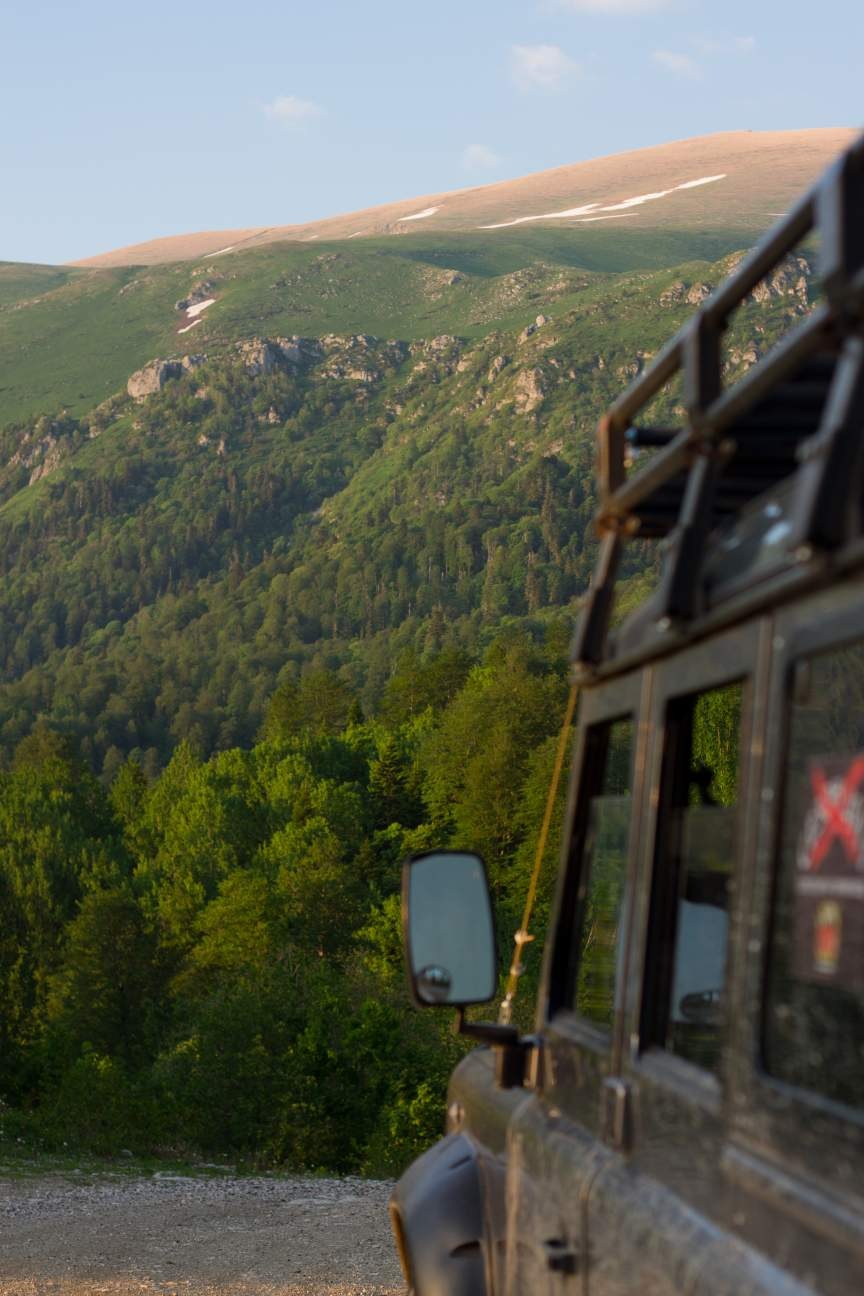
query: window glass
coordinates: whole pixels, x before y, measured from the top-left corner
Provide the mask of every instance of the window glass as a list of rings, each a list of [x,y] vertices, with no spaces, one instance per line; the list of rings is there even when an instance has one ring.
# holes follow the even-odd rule
[[[610,1028],[613,1020],[615,976],[618,953],[621,906],[627,862],[631,803],[633,736],[633,725],[629,717],[603,726],[592,734],[587,759],[596,759],[600,765],[594,776],[596,793],[590,796],[577,902],[578,958],[574,1003],[575,1011],[599,1027]]]
[[[779,860],[768,971],[765,1030],[765,1069],[782,1079],[852,1106],[864,1107],[864,645],[856,645],[823,653],[798,663],[790,677],[791,697]]]
[[[742,689],[740,683],[678,700],[669,707],[657,852],[654,875],[643,1010],[643,1038],[712,1071],[719,1064],[725,989],[730,881],[734,866]]]

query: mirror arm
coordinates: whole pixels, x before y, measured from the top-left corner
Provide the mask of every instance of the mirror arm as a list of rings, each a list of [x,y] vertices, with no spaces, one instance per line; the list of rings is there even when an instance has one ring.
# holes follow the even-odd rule
[[[523,1037],[515,1026],[488,1022],[465,1022],[464,1007],[458,1007],[455,1025],[456,1033],[478,1040],[496,1049],[495,1071],[497,1087],[506,1089],[522,1087],[525,1082],[527,1060],[530,1049],[538,1044],[538,1037],[531,1035]]]
[[[520,1032],[515,1026],[489,1022],[466,1022],[465,1017],[465,1009],[461,1005],[457,1010],[457,1016],[455,1026],[455,1033],[495,1046],[512,1046],[520,1043]]]

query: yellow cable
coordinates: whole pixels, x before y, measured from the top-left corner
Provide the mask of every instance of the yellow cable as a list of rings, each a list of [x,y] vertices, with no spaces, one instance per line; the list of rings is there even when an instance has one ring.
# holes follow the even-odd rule
[[[519,978],[523,970],[521,959],[523,946],[535,938],[528,931],[554,809],[569,735],[578,695],[578,685],[574,683],[570,687],[565,716],[559,736],[555,762],[548,792],[544,816],[538,840],[533,868],[520,927],[514,935],[514,952],[509,971],[505,995],[499,1013],[499,1022],[509,1025]]]

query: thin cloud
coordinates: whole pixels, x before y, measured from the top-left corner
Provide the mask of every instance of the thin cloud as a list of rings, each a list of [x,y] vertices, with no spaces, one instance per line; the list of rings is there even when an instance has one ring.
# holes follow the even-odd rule
[[[657,12],[671,7],[674,0],[555,0],[556,7],[578,13],[582,13],[615,16]]]
[[[652,55],[653,60],[668,71],[677,76],[692,80],[699,79],[701,75],[701,69],[698,63],[688,55],[682,54],[667,50],[655,50]]]
[[[267,115],[284,124],[294,126],[302,124],[322,115],[323,109],[317,104],[312,101],[295,96],[279,96],[264,106],[264,111]]]
[[[462,166],[466,171],[475,172],[493,171],[501,164],[501,158],[494,150],[483,144],[471,144],[462,149]]]
[[[511,50],[511,68],[513,79],[518,88],[524,90],[538,89],[553,90],[560,88],[565,82],[579,72],[579,65],[573,60],[557,45],[538,44],[540,45],[514,45]]]

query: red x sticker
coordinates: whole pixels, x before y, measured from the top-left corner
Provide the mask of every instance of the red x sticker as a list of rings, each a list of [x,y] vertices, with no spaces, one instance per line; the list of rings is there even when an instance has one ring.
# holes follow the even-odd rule
[[[843,779],[833,779],[830,784],[823,768],[815,765],[811,768],[811,783],[814,795],[814,806],[820,814],[824,825],[820,834],[810,847],[807,867],[811,871],[819,871],[825,858],[835,841],[842,847],[850,863],[856,862],[861,852],[861,843],[855,827],[848,816],[849,803],[864,779],[864,757],[859,756],[850,765]]]
[[[811,760],[804,791],[804,805],[796,851],[795,910],[795,976],[817,984],[829,982],[851,991],[864,990],[864,752],[843,755],[823,755]]]

